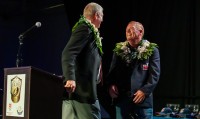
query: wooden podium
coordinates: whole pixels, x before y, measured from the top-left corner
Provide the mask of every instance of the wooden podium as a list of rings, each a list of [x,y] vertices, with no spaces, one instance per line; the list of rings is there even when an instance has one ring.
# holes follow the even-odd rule
[[[54,75],[45,71],[29,66],[25,67],[5,68],[4,71],[4,85],[3,106],[3,119],[61,119],[62,107],[63,84],[62,78]]]

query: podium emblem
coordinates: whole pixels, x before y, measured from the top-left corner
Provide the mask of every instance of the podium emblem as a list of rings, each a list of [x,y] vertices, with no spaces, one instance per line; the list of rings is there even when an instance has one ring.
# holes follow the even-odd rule
[[[17,76],[16,76],[12,79],[11,80],[11,99],[13,102],[14,103],[18,103],[20,99],[21,90],[22,80],[23,79],[21,79]]]

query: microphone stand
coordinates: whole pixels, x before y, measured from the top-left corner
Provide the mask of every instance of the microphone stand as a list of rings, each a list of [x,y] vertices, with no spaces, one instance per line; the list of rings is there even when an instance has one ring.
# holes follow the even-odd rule
[[[16,63],[16,67],[17,67],[21,66],[23,61],[22,56],[21,50],[22,48],[24,36],[22,35],[21,35],[17,38],[19,38],[19,44],[17,56]]]
[[[27,33],[31,31],[32,29],[41,27],[41,22],[36,22],[35,25],[34,25],[27,30],[21,34],[20,34],[18,38],[19,38],[19,44],[17,56],[16,61],[16,67],[17,67],[21,66],[23,61],[22,57],[21,48],[22,50],[23,40]]]

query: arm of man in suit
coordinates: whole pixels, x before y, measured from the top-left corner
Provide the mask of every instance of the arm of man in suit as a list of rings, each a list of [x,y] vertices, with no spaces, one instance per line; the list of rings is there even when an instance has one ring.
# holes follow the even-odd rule
[[[72,34],[69,41],[68,42],[62,53],[62,66],[64,78],[64,82],[66,82],[64,86],[68,92],[74,92],[76,87],[76,86],[75,79],[76,81],[75,74],[75,65],[76,59],[78,55],[82,50],[87,43],[88,42],[88,38],[90,34],[91,31],[88,30],[88,27],[81,25],[73,32],[72,33]]]
[[[111,98],[117,98],[118,96],[118,89],[116,85],[115,86],[116,76],[116,71],[115,73],[117,66],[117,57],[115,53],[114,52],[112,59],[108,75],[107,76],[107,80],[106,84],[108,88],[109,96],[110,94]]]
[[[149,75],[147,81],[143,87],[141,88],[134,94],[135,96],[133,100],[134,101],[136,102],[134,103],[141,103],[145,98],[146,97],[147,97],[152,94],[152,93],[156,86],[159,80],[160,74],[160,59],[159,50],[156,48],[155,47],[153,55],[149,58]]]

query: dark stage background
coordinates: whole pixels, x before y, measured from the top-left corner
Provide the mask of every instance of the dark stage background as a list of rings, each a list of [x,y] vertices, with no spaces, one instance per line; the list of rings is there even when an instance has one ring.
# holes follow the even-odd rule
[[[137,0],[115,1],[95,0],[104,7],[104,21],[101,26],[100,31],[103,38],[103,48],[104,52],[103,61],[103,65],[104,79],[108,72],[112,56],[112,50],[116,42],[125,41],[125,30],[127,23],[131,20],[141,21],[145,28],[145,38],[152,42],[156,42],[159,46],[161,61],[161,74],[160,81],[154,93],[154,111],[159,111],[168,103],[177,103],[184,107],[184,104],[200,104],[200,77],[199,73],[200,59],[200,49],[199,45],[200,41],[200,0],[170,0],[166,1],[154,0]],[[25,37],[22,52],[24,66],[33,66],[57,75],[62,75],[61,66],[61,52],[69,38],[71,28],[78,19],[85,5],[91,1],[87,0],[37,0],[4,0],[0,2],[0,69],[0,86],[3,90],[4,68],[12,67],[16,67],[16,57],[19,44],[18,35],[25,31],[38,21],[42,23],[42,27],[34,29]],[[112,115],[112,110],[110,106],[105,106],[110,104],[110,99],[104,86],[99,86],[99,96],[102,104],[108,112]],[[0,103],[0,112],[2,105],[2,96],[3,92],[1,90]]]

